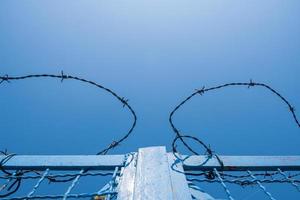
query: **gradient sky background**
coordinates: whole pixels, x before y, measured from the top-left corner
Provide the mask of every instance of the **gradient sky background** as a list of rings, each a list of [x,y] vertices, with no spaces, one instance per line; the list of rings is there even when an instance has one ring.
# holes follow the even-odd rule
[[[158,0],[90,1],[69,1],[0,1],[0,74],[13,76],[44,73],[59,74],[61,70],[68,74],[89,79],[108,87],[128,99],[138,116],[138,124],[131,137],[111,153],[123,153],[136,150],[140,147],[156,145],[166,145],[169,150],[174,135],[168,123],[168,115],[177,104],[196,89],[236,81],[248,82],[250,78],[257,82],[269,84],[283,94],[300,111],[300,19],[300,0],[281,1],[277,0],[263,1],[196,1]],[[127,131],[131,122],[131,115],[119,102],[103,91],[67,79],[61,84],[59,80],[45,79],[36,79],[0,84],[1,119],[0,149],[5,149],[20,154],[94,154]],[[299,155],[300,132],[286,106],[276,97],[262,89],[241,87],[209,93],[195,98],[175,115],[174,120],[181,131],[199,137],[220,154],[231,155]]]

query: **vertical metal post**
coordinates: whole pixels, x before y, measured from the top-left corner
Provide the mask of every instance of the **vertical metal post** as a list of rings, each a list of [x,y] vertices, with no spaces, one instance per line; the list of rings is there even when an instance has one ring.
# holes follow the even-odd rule
[[[134,159],[128,158],[132,161],[121,172],[122,174],[119,181],[118,200],[154,200],[152,199],[161,200],[192,200],[191,195],[183,170],[182,163],[175,163],[175,157],[171,154],[167,154],[165,147],[150,147],[148,148],[140,148],[137,155],[134,155]],[[183,172],[181,174],[177,171]]]
[[[167,153],[165,147],[151,147],[149,148],[143,148],[139,149],[138,156],[138,160],[136,169],[136,173],[134,195],[134,200],[151,200],[155,199],[160,200],[164,200],[173,199],[173,195],[172,191],[168,160]]]

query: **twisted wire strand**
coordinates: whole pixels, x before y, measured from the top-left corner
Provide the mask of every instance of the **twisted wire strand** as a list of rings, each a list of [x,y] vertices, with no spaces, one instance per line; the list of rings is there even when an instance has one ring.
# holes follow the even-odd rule
[[[214,171],[204,171],[200,173],[183,173],[187,176],[187,180],[194,182],[203,183],[201,182],[212,183],[218,183],[222,182],[217,178],[220,176],[222,179],[224,183],[234,184],[242,186],[246,186],[257,185],[257,180],[261,183],[265,183],[269,184],[274,183],[287,183],[291,184],[297,188],[298,188],[298,184],[300,183],[300,179],[298,178],[299,174],[300,173],[289,174],[289,175],[285,173],[280,169],[278,167],[277,171],[273,172],[268,172],[262,173],[260,172],[254,173],[252,171],[250,175],[249,173],[245,174],[235,175],[218,171],[219,175]],[[253,176],[257,179],[252,179],[254,178],[251,176]]]
[[[63,71],[62,71],[60,75],[46,74],[36,74],[21,76],[10,76],[6,75],[4,76],[0,76],[0,84],[4,82],[8,82],[27,79],[34,78],[56,78],[61,79],[61,83],[62,82],[67,79],[70,79],[78,81],[92,85],[105,91],[114,96],[118,100],[122,103],[123,107],[127,107],[132,115],[133,117],[133,121],[131,126],[127,133],[122,137],[119,139],[114,141],[105,148],[97,153],[97,155],[107,154],[109,150],[110,150],[116,147],[130,136],[134,129],[136,125],[137,120],[137,116],[135,112],[128,102],[129,100],[122,97],[110,89],[99,84],[93,81],[78,77],[69,75],[65,75]]]
[[[118,169],[120,168],[116,167],[113,175],[111,180],[108,184],[110,185],[108,189],[110,190],[108,191],[113,191],[114,189],[117,185],[117,181],[116,176],[117,178],[117,172],[120,170]],[[110,200],[112,196],[113,195],[108,194],[110,195],[107,195],[107,199]],[[99,190],[98,192],[100,192]]]
[[[11,175],[13,174],[7,171],[3,168],[3,165],[8,162],[11,158],[13,158],[16,154],[13,153],[9,154],[8,155],[7,151],[3,152],[2,150],[0,154],[5,155],[5,156],[0,162],[0,170],[7,175]]]
[[[120,96],[112,90],[97,83],[86,79],[74,76],[69,75],[65,75],[62,70],[60,75],[48,74],[34,74],[22,76],[10,76],[6,75],[4,76],[0,76],[0,84],[5,82],[9,83],[13,81],[23,80],[27,79],[36,78],[53,78],[60,79],[62,83],[65,79],[69,79],[74,80],[94,86],[107,92],[117,99],[117,100],[121,102],[123,106],[128,108],[133,117],[133,121],[131,126],[127,133],[120,138],[111,142],[107,147],[99,151],[96,155],[105,155],[111,150],[118,146],[128,138],[132,133],[136,125],[137,120],[137,116],[135,112],[128,102],[129,100],[124,98]],[[12,187],[16,185],[15,189],[3,195],[0,195],[1,198],[9,196],[14,193],[18,190],[21,184],[22,178],[16,178],[12,185],[6,190],[10,191]],[[14,156],[14,154],[8,155],[4,159],[0,161],[0,170],[4,172],[4,173],[8,175],[12,175],[12,173],[5,171],[2,167],[8,160]],[[78,175],[61,180],[51,177],[46,178],[51,182],[66,182],[74,180]],[[20,171],[16,174],[21,177],[25,172]],[[88,169],[84,170],[82,174],[88,172]],[[5,153],[4,151],[0,153]],[[31,170],[27,172],[32,172]]]
[[[182,140],[184,138],[189,138],[195,141],[204,147],[206,150],[205,155],[206,153],[207,157],[205,161],[203,163],[199,164],[199,166],[203,165],[208,162],[208,161],[214,157],[216,158],[222,169],[224,167],[224,163],[223,162],[218,155],[213,152],[210,148],[209,146],[208,146],[196,137],[187,135],[182,135],[180,136],[176,136],[172,143],[172,151],[174,156],[179,160],[183,162],[184,162],[185,159],[188,159],[188,157],[187,157],[184,159],[180,158],[176,152],[178,152],[176,148],[177,147],[176,143],[178,139]]]
[[[299,187],[295,182],[295,180],[294,180],[289,176],[284,173],[279,167],[277,170],[284,178],[285,176],[285,179],[289,181],[297,190],[299,193],[300,191]]]
[[[232,196],[230,191],[224,182],[224,181],[220,175],[216,168],[214,168],[214,171],[217,176],[217,177],[219,180],[222,186],[225,191],[225,193],[226,193],[229,200],[234,200],[234,198]]]
[[[8,179],[6,183],[3,185],[2,186],[0,191],[2,191],[6,188],[7,192],[3,194],[0,194],[0,198],[8,197],[9,196],[15,193],[20,187],[22,179],[21,178],[11,179],[13,178],[9,179]],[[12,177],[18,175],[22,175],[27,172],[19,171],[19,170],[13,173],[12,173],[8,171],[3,168],[3,165],[15,156],[17,154],[9,154],[6,149],[5,151],[1,151],[0,154],[6,155],[5,156],[0,162],[0,170],[5,174],[8,176]],[[10,183],[10,187],[9,185]]]
[[[63,200],[66,200],[69,196],[69,195],[74,188],[78,183],[80,178],[81,178],[81,176],[85,171],[86,170],[82,170],[79,172],[80,174],[76,176],[76,177],[73,181],[72,183],[68,188],[64,195]]]
[[[172,147],[174,152],[178,152],[176,142],[179,139],[186,148],[191,152],[196,155],[200,154],[192,148],[185,140],[185,138],[189,138],[196,141],[198,143],[203,146],[206,151],[206,155],[207,154],[212,158],[214,154],[218,159],[221,167],[222,165],[223,167],[223,163],[212,149],[201,140],[195,137],[185,135],[179,131],[179,130],[175,125],[173,118],[175,113],[195,96],[198,95],[202,96],[205,93],[210,91],[219,90],[227,87],[244,86],[248,86],[248,88],[257,86],[260,87],[264,88],[270,91],[287,105],[297,126],[300,128],[300,124],[296,114],[295,109],[289,101],[273,88],[263,83],[257,83],[250,80],[250,82],[234,82],[208,88],[202,87],[200,90],[198,89],[178,104],[171,112],[169,116],[169,122],[173,131],[175,134],[175,139],[173,140]]]
[[[14,180],[8,188],[7,187],[7,192],[4,194],[0,194],[0,197],[1,199],[9,196],[17,192],[19,189],[21,185],[22,179],[19,178],[19,179]]]
[[[269,198],[269,199],[274,200],[276,200],[272,195],[271,193],[267,191],[266,187],[264,187],[258,179],[253,175],[251,171],[247,170],[248,173],[259,186],[262,190]]]
[[[12,175],[0,176],[0,179],[6,180],[13,179],[19,179],[17,178],[26,179],[37,179],[41,178],[41,174],[37,172],[39,174],[37,175],[17,175]],[[80,175],[80,174],[81,173],[66,173],[64,174],[50,174],[45,176],[45,178],[49,179],[60,178],[65,178],[72,177]],[[82,173],[81,176],[85,177],[83,176],[108,176],[113,175],[113,172],[109,172],[105,173],[101,172],[87,172],[83,174]]]
[[[17,180],[13,182],[10,187],[14,186],[12,185],[17,185],[15,189],[12,191],[4,195],[0,195],[0,199],[7,197],[8,197],[16,192],[17,192],[21,185],[21,180],[28,179],[39,179],[37,183],[34,187],[32,191],[28,194],[26,198],[25,197],[22,199],[36,199],[43,198],[47,199],[47,196],[51,199],[50,195],[47,195],[45,197],[33,196],[33,193],[35,193],[37,189],[40,185],[41,183],[44,179],[55,178],[59,178],[71,176],[75,176],[76,177],[73,181],[71,185],[68,189],[68,192],[65,193],[63,197],[69,197],[78,198],[85,197],[79,195],[78,197],[74,194],[70,194],[70,192],[75,186],[78,183],[79,177],[84,176],[113,176],[113,178],[119,173],[116,169],[115,172],[110,172],[106,173],[98,172],[95,173],[91,172],[84,173],[84,170],[82,170],[78,173],[55,174],[50,174],[48,168],[44,173],[34,172],[38,174],[39,175],[25,175],[31,171],[27,171],[21,175],[15,175],[19,172],[15,172],[15,173],[11,175],[3,176],[1,177],[8,182],[10,182],[13,180]],[[98,192],[97,195],[103,195],[102,192]],[[10,199],[17,199],[17,197],[10,197],[12,198],[7,198]],[[61,198],[57,196],[52,198]],[[114,195],[113,190],[111,194],[112,195]],[[95,197],[95,194],[90,195]],[[107,193],[108,196],[111,193]],[[10,190],[9,188],[8,191]]]
[[[13,200],[36,199],[62,199],[64,196],[64,194],[60,195],[38,195],[27,198],[28,197],[18,197],[4,198],[1,200]],[[79,194],[70,194],[69,193],[68,198],[82,199],[83,198],[95,198],[93,197],[98,196],[100,195],[96,193],[81,193]],[[104,192],[100,194],[101,195],[105,196],[110,194],[112,195],[118,193],[114,191],[115,192]]]
[[[242,186],[248,186],[255,185],[257,184],[256,180],[250,180],[230,179],[223,179],[224,184],[225,183],[234,184]],[[291,181],[286,179],[259,179],[259,182],[267,184],[271,184],[278,183],[283,184],[281,183],[290,184],[291,182]],[[209,179],[205,177],[206,178],[187,178],[187,180],[192,182],[207,183],[220,183],[220,180],[214,179]],[[300,184],[300,180],[295,180],[292,182]]]
[[[49,169],[47,168],[40,179],[38,181],[31,191],[28,193],[27,197],[31,197],[37,190],[43,181],[46,177],[49,172]]]

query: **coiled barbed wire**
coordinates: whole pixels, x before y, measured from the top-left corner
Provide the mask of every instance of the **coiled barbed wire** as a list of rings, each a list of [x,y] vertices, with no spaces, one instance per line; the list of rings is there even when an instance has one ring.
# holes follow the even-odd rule
[[[221,85],[213,87],[207,88],[203,87],[200,89],[198,89],[186,98],[175,107],[172,111],[169,116],[169,122],[172,128],[172,129],[176,135],[172,143],[172,146],[173,152],[178,152],[177,147],[177,142],[179,138],[180,140],[185,147],[191,152],[196,155],[200,154],[192,148],[185,140],[186,137],[195,141],[202,146],[203,146],[206,151],[205,153],[208,155],[208,158],[212,158],[214,156],[216,157],[220,164],[220,166],[223,166],[223,163],[215,152],[207,145],[201,140],[193,136],[185,135],[179,131],[179,130],[175,125],[173,121],[173,117],[176,112],[184,105],[189,101],[195,96],[198,95],[202,96],[205,93],[211,91],[222,89],[227,87],[242,86],[247,86],[248,88],[258,86],[258,87],[262,87],[270,91],[276,96],[284,102],[288,107],[296,124],[300,129],[300,124],[296,114],[295,109],[289,101],[278,92],[274,89],[266,84],[262,83],[257,83],[250,80],[250,82],[236,82],[228,83]]]
[[[57,75],[51,74],[34,74],[22,76],[10,76],[6,75],[4,76],[0,76],[0,84],[5,82],[9,83],[13,81],[23,80],[33,78],[53,78],[60,79],[62,82],[67,79],[75,80],[80,82],[89,84],[101,89],[107,92],[121,102],[123,106],[128,108],[133,117],[133,121],[131,126],[129,130],[122,137],[117,140],[114,140],[105,148],[96,153],[96,155],[104,155],[114,148],[118,146],[129,137],[132,133],[136,125],[137,120],[137,116],[135,112],[128,102],[129,100],[124,98],[120,96],[112,90],[97,83],[86,79],[74,76],[64,74],[61,70],[61,74]],[[22,174],[30,172],[35,172],[33,171],[22,171],[18,170],[20,171],[16,171],[14,175],[21,177],[14,180],[9,188],[7,188],[7,193],[3,195],[0,195],[1,198],[6,197],[16,192],[20,187],[22,179]],[[17,154],[8,154],[7,151],[3,151],[2,154],[7,156],[2,160],[0,162],[0,170],[8,176],[12,176],[14,174],[4,170],[2,166],[10,159]],[[50,176],[46,178],[51,182],[66,182],[74,180],[76,177],[75,175],[70,178],[60,180],[56,178],[62,178],[60,177],[52,177]],[[88,172],[88,170],[85,170],[84,173]],[[11,189],[16,186],[13,190]]]
[[[118,100],[122,103],[123,107],[127,107],[132,115],[133,117],[133,121],[131,126],[127,133],[124,136],[117,140],[115,140],[105,148],[97,153],[97,155],[100,155],[107,154],[109,150],[110,150],[116,147],[121,143],[128,138],[136,126],[137,118],[135,111],[133,109],[128,103],[129,100],[124,98],[120,96],[110,89],[99,84],[93,81],[92,81],[74,76],[69,75],[65,75],[63,71],[62,70],[60,75],[46,74],[39,74],[20,76],[10,76],[6,75],[4,76],[0,76],[0,84],[4,82],[8,82],[27,79],[34,78],[56,78],[61,79],[61,83],[62,82],[67,79],[70,79],[78,81],[92,85],[105,91],[114,96]]]

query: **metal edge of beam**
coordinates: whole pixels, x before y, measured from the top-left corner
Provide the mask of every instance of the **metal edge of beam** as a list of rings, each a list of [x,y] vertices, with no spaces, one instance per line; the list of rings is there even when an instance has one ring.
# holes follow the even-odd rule
[[[191,199],[192,199],[192,195],[198,200],[217,200],[210,195],[194,185],[193,187],[189,187],[189,185],[185,175],[183,167],[182,162],[179,158],[181,158],[181,156],[177,154],[177,158],[173,153],[168,153],[169,163],[171,169],[170,173],[171,177],[173,191],[174,195],[174,199],[178,200]]]
[[[135,181],[136,171],[137,157],[137,153],[133,153],[131,158],[127,158],[125,165],[121,170],[119,179],[118,188],[118,193],[117,200],[133,200],[134,191]]]
[[[37,170],[44,170],[48,168],[52,170],[78,170],[87,168],[93,170],[113,170],[117,167],[121,167],[124,161],[125,155],[16,155],[7,161],[2,167],[6,170],[28,169]],[[182,155],[183,160],[184,158],[183,167],[185,171],[193,171],[210,170],[214,168],[219,170],[221,169],[227,171],[239,171],[250,170],[255,171],[276,170],[279,168],[288,171],[300,171],[300,156],[219,156],[225,165],[223,169],[216,158],[211,158],[205,164],[204,162],[208,157],[202,155],[196,156],[190,156]],[[5,156],[0,156],[0,161],[7,157]]]
[[[25,169],[36,170],[44,170],[48,168],[51,170],[79,170],[83,169],[98,170],[113,170],[117,167],[123,167],[125,155],[16,155],[11,158],[3,164],[2,168],[5,170],[16,170],[20,169],[27,170]],[[5,156],[0,156],[0,162],[7,157]]]
[[[216,158],[207,159],[207,156],[200,155],[194,156],[181,156],[184,160],[183,165],[185,171],[201,171],[212,170],[214,167],[218,170],[231,171],[243,171],[247,170],[256,171],[263,171],[267,170],[269,171],[276,170],[279,168],[286,171],[300,171],[300,156],[219,156],[220,160],[224,163],[224,167],[222,167]]]
[[[188,185],[185,174],[183,169],[182,162],[178,161],[178,159],[172,154],[174,153],[168,153],[169,170],[170,170],[171,183],[173,192],[173,199],[176,200],[192,200],[190,189],[188,186]]]

